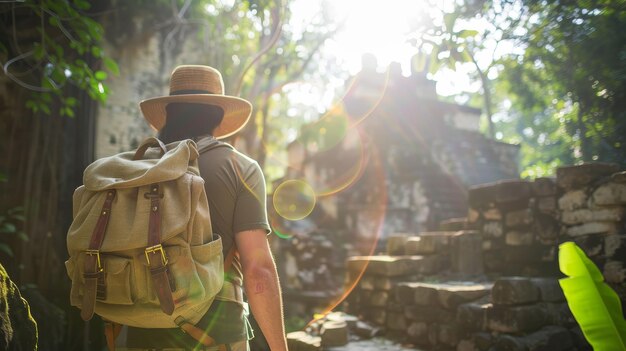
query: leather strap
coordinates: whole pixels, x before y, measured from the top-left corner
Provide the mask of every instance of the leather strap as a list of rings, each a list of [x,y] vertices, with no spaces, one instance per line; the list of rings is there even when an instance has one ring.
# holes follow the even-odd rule
[[[115,197],[116,191],[112,189],[107,191],[106,197],[98,220],[92,234],[88,250],[86,250],[84,265],[84,272],[83,276],[85,281],[85,287],[81,312],[81,318],[86,321],[91,319],[93,315],[95,307],[96,296],[98,292],[98,282],[100,279],[103,289],[104,273],[100,257],[100,249],[102,245],[109,219],[113,200]],[[100,295],[104,299],[104,289]]]
[[[149,137],[151,138],[148,138],[139,146],[134,155],[133,160],[138,160],[142,159],[145,153],[149,147],[154,146],[159,147],[161,152],[160,157],[162,157],[167,151],[167,149],[164,143],[158,139],[154,137]]]
[[[149,267],[151,275],[153,288],[159,300],[162,311],[168,315],[172,315],[175,307],[172,291],[168,274],[167,259],[165,252],[161,244],[161,213],[160,200],[162,196],[159,192],[159,185],[155,184],[151,186],[151,192],[144,195],[146,197],[151,199],[151,203],[148,233],[148,246],[145,250],[145,254]]]
[[[216,341],[203,330],[190,323],[186,322],[182,317],[176,318],[176,322],[180,329],[203,345],[208,347],[211,346],[218,346],[219,351],[226,351],[227,349],[225,344],[216,345]]]

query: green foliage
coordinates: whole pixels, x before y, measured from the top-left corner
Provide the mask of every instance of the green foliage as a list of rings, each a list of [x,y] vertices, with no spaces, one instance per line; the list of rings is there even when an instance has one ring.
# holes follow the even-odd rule
[[[595,350],[626,350],[626,322],[623,316],[619,297],[609,286],[605,284],[603,276],[596,266],[574,242],[567,242],[560,245],[559,250],[559,265],[562,272],[569,277],[559,281],[573,315],[580,326],[586,338]]]
[[[103,36],[103,27],[86,12],[91,6],[90,2],[83,0],[64,1],[60,0],[50,0],[40,1],[28,0],[21,3],[19,7],[14,4],[2,6],[11,8],[15,21],[4,28],[12,33],[3,37],[0,49],[8,58],[8,76],[22,86],[33,91],[25,106],[34,113],[42,113],[47,115],[56,114],[63,116],[74,117],[78,102],[68,87],[72,86],[84,91],[95,101],[105,102],[108,92],[108,88],[105,83],[108,75],[105,71],[94,69],[98,61],[102,61],[107,70],[114,74],[120,74],[117,65],[111,58],[106,57],[100,43]],[[25,31],[34,24],[37,35],[31,38],[20,38],[20,32]],[[29,74],[25,76],[20,70],[26,70]],[[16,42],[11,42],[11,37],[17,38]],[[21,22],[21,18],[28,19]]]
[[[28,237],[21,228],[25,220],[23,208],[19,207],[15,207],[9,209],[0,215],[0,251],[11,257],[15,254],[11,248],[11,242],[16,238],[22,241],[28,241]]]

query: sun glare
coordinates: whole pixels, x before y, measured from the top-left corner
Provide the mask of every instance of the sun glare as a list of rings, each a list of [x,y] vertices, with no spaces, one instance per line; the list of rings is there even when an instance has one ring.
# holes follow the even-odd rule
[[[391,61],[397,61],[401,63],[405,74],[410,73],[410,58],[417,50],[406,41],[411,27],[424,9],[423,1],[416,0],[396,0],[378,1],[364,0],[341,0],[333,1],[330,5],[337,18],[346,20],[343,30],[338,34],[333,43],[335,52],[345,60],[351,73],[356,73],[360,68],[361,57],[363,53],[371,53],[376,56],[381,67],[386,67]]]

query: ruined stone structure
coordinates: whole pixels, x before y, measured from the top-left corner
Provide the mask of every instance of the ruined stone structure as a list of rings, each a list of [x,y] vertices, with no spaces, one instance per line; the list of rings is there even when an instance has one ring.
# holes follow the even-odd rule
[[[358,282],[349,299],[349,311],[386,330],[387,335],[416,344],[425,349],[490,350],[591,350],[569,310],[559,285],[558,244],[567,241],[575,241],[604,274],[605,280],[619,295],[623,305],[626,300],[626,220],[626,174],[613,164],[587,164],[557,169],[557,179],[540,178],[533,181],[511,180],[477,186],[470,190],[467,220],[443,225],[449,229],[455,228],[460,230],[392,235],[387,242],[385,255],[351,257],[347,265],[351,281]]]

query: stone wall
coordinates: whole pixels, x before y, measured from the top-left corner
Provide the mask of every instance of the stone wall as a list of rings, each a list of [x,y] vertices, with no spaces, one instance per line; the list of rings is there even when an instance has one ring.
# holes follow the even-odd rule
[[[590,350],[566,303],[558,282],[561,277],[558,266],[558,244],[567,241],[575,241],[603,272],[606,281],[619,295],[624,306],[626,286],[626,229],[624,215],[626,211],[626,172],[619,172],[618,165],[598,163],[559,168],[556,178],[539,178],[531,181],[511,180],[477,186],[470,190],[468,218],[447,221],[440,226],[447,231],[416,233],[398,233],[387,238],[385,254],[352,257],[347,260],[348,281],[356,284],[347,301],[347,311],[384,330],[387,336],[427,349],[460,350]]]

